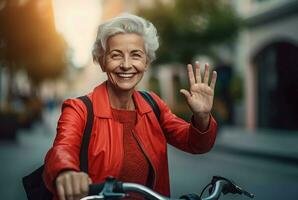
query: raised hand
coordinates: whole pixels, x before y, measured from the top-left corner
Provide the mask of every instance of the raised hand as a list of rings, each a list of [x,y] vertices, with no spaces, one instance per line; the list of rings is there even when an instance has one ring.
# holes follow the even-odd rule
[[[189,80],[190,88],[189,90],[181,89],[180,91],[186,98],[187,102],[195,117],[195,119],[199,126],[202,125],[203,130],[206,126],[206,122],[208,126],[209,118],[209,114],[212,108],[214,95],[214,90],[216,82],[217,74],[214,70],[212,74],[210,85],[209,84],[209,80],[210,66],[206,63],[203,77],[201,76],[200,69],[200,64],[196,61],[195,68],[195,73],[194,73],[192,65],[190,64],[187,65],[188,75]]]

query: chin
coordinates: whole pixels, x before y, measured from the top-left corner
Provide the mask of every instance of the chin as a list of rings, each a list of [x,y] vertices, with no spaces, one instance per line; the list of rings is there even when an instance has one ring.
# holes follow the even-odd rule
[[[119,90],[125,91],[129,91],[134,90],[137,84],[118,84],[117,87]]]
[[[132,82],[134,83],[126,82],[128,83],[122,82],[115,82],[117,83],[112,83],[113,86],[116,90],[130,92],[128,91],[134,90],[138,82]]]
[[[129,91],[134,90],[137,85],[141,80],[141,78],[139,77],[135,77],[134,79],[130,80],[120,80],[116,78],[112,81],[110,80],[111,85],[113,85],[113,87],[117,90],[129,92]]]

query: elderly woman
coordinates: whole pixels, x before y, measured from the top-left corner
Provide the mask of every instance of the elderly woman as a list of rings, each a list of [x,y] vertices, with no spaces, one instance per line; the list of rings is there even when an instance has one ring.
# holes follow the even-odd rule
[[[146,185],[156,191],[165,195],[170,196],[167,151],[167,143],[168,143],[184,151],[196,154],[208,152],[213,146],[216,135],[216,123],[210,113],[213,103],[214,89],[216,81],[216,74],[214,71],[209,85],[209,65],[205,65],[204,75],[201,76],[199,63],[195,63],[195,70],[190,63],[187,67],[190,86],[189,90],[181,89],[181,93],[186,97],[186,101],[193,113],[191,123],[186,122],[172,113],[167,105],[153,92],[149,93],[156,102],[160,112],[159,121],[148,102],[135,89],[152,62],[155,58],[155,52],[159,46],[156,29],[153,24],[140,17],[126,14],[114,18],[99,26],[98,33],[93,51],[94,61],[100,64],[101,70],[107,74],[107,80],[95,88],[88,96],[92,102],[94,113],[94,120],[88,155],[89,166],[88,173],[80,172],[79,163],[79,151],[87,116],[87,108],[80,99],[68,99],[63,104],[63,109],[58,123],[57,134],[53,146],[46,155],[44,179],[47,186],[55,195],[54,199],[66,200],[78,199],[87,194],[89,182],[97,183],[104,181],[107,176],[115,176],[118,180],[133,182]]]

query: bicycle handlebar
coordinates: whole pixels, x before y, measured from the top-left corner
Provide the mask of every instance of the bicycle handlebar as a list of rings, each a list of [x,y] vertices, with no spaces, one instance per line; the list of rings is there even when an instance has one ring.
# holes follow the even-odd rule
[[[89,192],[88,196],[81,199],[82,200],[92,200],[120,198],[126,197],[128,192],[135,192],[141,194],[146,198],[152,200],[175,200],[175,199],[164,196],[152,190],[145,186],[139,184],[133,183],[124,183],[117,181],[112,177],[108,177],[104,183],[98,184],[91,184],[89,187]],[[209,190],[209,196],[202,198],[194,194],[187,195],[183,195],[180,199],[184,199],[188,200],[192,199],[199,200],[218,200],[222,192],[225,196],[225,194],[229,193],[236,194],[243,194],[251,198],[254,198],[254,195],[244,190],[240,187],[235,184],[231,181],[225,178],[218,176],[214,176],[210,184],[212,186]]]

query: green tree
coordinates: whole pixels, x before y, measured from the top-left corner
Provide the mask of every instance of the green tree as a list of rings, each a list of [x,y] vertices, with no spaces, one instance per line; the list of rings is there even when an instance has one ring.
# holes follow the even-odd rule
[[[184,0],[175,0],[165,3],[159,0],[154,0],[154,7],[139,8],[138,14],[148,19],[157,27],[160,38],[161,45],[158,51],[158,56],[157,63],[174,62],[180,62],[187,63],[191,61],[193,56],[199,53],[209,54],[209,46],[216,43],[227,41],[233,38],[237,32],[241,23],[230,4],[223,0],[194,0],[190,1]]]
[[[26,71],[32,84],[34,84],[32,88],[36,90],[43,80],[57,77],[63,73],[67,66],[67,56],[66,58],[67,44],[61,35],[57,33],[55,28],[51,0],[44,1],[30,0],[22,5],[17,1],[2,0],[1,3],[2,7],[0,10],[0,64],[8,69],[8,78],[9,82],[8,87],[8,102],[12,95],[15,76],[16,72],[21,69]]]

